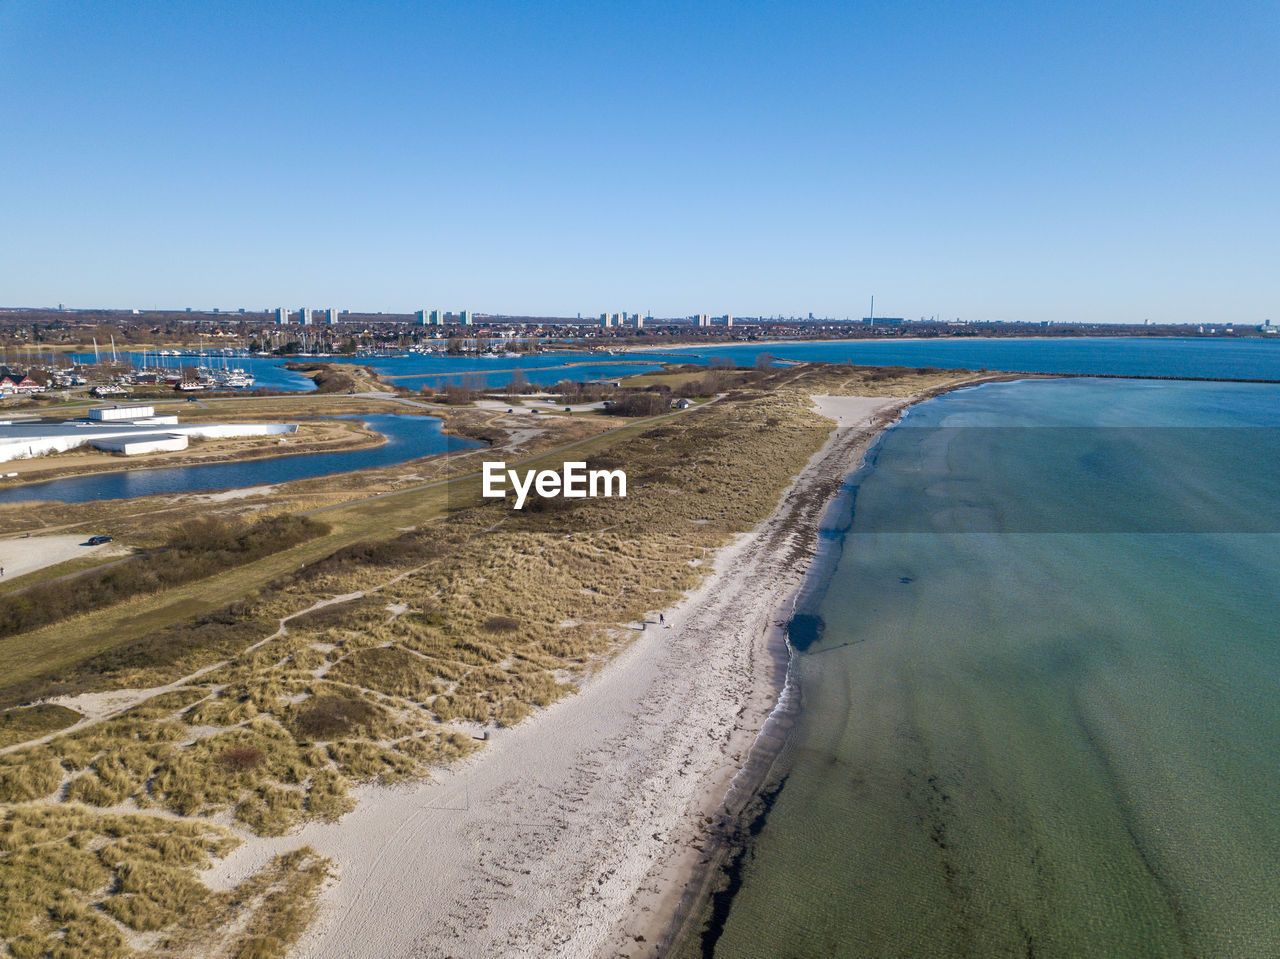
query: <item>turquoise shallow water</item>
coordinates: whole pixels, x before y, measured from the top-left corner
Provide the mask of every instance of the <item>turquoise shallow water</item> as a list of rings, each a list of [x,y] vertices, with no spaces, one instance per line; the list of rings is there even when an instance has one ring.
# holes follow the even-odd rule
[[[1280,812],[1280,646],[1275,613],[1280,577],[1280,483],[1275,474],[1280,386],[1027,380],[957,392],[918,407],[882,441],[872,466],[851,479],[845,505],[828,518],[838,560],[807,609],[825,628],[793,664],[803,703],[734,870],[733,894],[684,954],[730,957],[889,956],[1257,956],[1280,956]]]

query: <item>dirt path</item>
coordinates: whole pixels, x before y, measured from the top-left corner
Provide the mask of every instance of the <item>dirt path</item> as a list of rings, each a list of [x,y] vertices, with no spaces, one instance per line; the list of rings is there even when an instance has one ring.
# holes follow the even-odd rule
[[[79,731],[116,717],[151,698],[174,691],[197,682],[205,675],[229,664],[233,658],[227,658],[208,665],[162,686],[139,689],[112,690],[49,698],[45,701],[71,709],[82,714],[84,718],[71,725],[44,736],[0,748],[0,756],[29,746],[44,744],[60,736]],[[281,618],[275,632],[245,648],[239,655],[250,653],[287,634],[287,624],[292,620],[328,606],[351,602],[381,591],[425,568],[421,566],[400,573],[383,583],[369,589],[340,595],[316,602],[305,608]]]
[[[642,955],[658,936],[644,930],[690,863],[701,815],[717,806],[775,702],[775,665],[768,651],[768,634],[804,575],[827,500],[860,459],[880,423],[907,401],[888,400],[861,426],[836,429],[768,520],[717,555],[714,575],[667,616],[667,630],[652,620],[619,655],[572,696],[512,728],[491,733],[489,746],[475,757],[440,772],[434,781],[395,788],[361,788],[357,808],[337,824],[308,823],[299,833],[281,838],[250,840],[213,869],[208,879],[218,888],[236,883],[285,850],[308,844],[337,863],[342,879],[324,894],[321,917],[295,951],[299,957],[536,956]],[[649,945],[634,941],[643,932]]]

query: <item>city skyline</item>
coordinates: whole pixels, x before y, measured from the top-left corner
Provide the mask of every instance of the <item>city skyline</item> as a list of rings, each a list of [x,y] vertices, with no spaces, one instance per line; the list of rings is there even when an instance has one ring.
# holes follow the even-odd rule
[[[5,214],[0,295],[10,305],[120,308],[231,303],[358,303],[370,311],[414,312],[423,295],[504,315],[589,316],[612,304],[644,302],[653,316],[687,316],[702,308],[736,316],[863,316],[874,293],[888,315],[1038,322],[1261,323],[1280,314],[1274,280],[1280,141],[1274,90],[1280,87],[1280,39],[1266,7],[1256,4],[1082,5],[1047,11],[930,4],[910,9],[823,3],[602,8],[592,4],[347,7],[339,4],[199,7],[13,2],[0,11],[0,119],[10,136]],[[420,71],[420,50],[432,49],[431,70]]]

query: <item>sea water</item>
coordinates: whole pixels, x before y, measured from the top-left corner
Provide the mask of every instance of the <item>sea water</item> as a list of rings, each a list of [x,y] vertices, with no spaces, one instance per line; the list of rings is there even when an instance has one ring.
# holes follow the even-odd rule
[[[449,384],[488,389],[505,387],[517,370],[527,383],[548,388],[562,381],[610,380],[661,369],[663,363],[706,365],[723,359],[750,368],[763,353],[783,362],[811,361],[865,365],[981,369],[1093,375],[1196,377],[1280,380],[1280,337],[1056,337],[958,337],[917,339],[893,337],[880,340],[852,340],[709,344],[649,352],[629,351],[606,356],[594,351],[563,350],[515,357],[484,357],[476,355],[410,354],[387,357],[366,356],[288,357],[237,356],[225,358],[227,366],[244,368],[255,376],[257,388],[304,392],[316,389],[313,380],[284,366],[291,362],[349,363],[368,367],[404,387],[440,389]],[[222,364],[224,358],[127,353],[125,357],[139,367],[161,365],[171,370],[199,362]],[[76,362],[93,362],[93,354],[74,354]]]
[[[763,352],[783,361],[811,361],[879,366],[929,367],[1117,376],[1142,376],[1280,380],[1280,337],[996,337],[896,338],[728,344],[683,347],[665,353],[671,362],[708,363],[720,357],[749,368]]]
[[[917,407],[885,436],[828,521],[833,560],[804,613],[823,628],[800,630],[791,669],[802,701],[794,727],[755,806],[711,917],[684,945],[684,954],[724,957],[1081,957],[1276,957],[1280,947],[1280,632],[1276,618],[1280,573],[1280,386],[1075,380],[1015,382],[958,391]]]

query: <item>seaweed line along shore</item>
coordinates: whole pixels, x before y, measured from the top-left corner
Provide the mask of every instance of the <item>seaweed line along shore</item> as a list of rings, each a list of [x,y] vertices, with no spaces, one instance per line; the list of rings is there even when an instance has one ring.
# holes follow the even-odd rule
[[[818,410],[839,425],[802,472],[769,518],[715,556],[715,573],[663,617],[669,630],[652,621],[609,665],[584,683],[580,694],[558,702],[517,726],[492,733],[487,748],[424,783],[357,790],[358,807],[338,824],[306,824],[298,835],[251,840],[214,868],[212,882],[230,885],[260,869],[273,856],[303,843],[342,864],[342,879],[324,895],[320,917],[299,944],[298,956],[346,955],[653,954],[678,903],[714,814],[776,702],[781,679],[772,632],[803,577],[825,505],[879,432],[916,398],[825,397]]]

